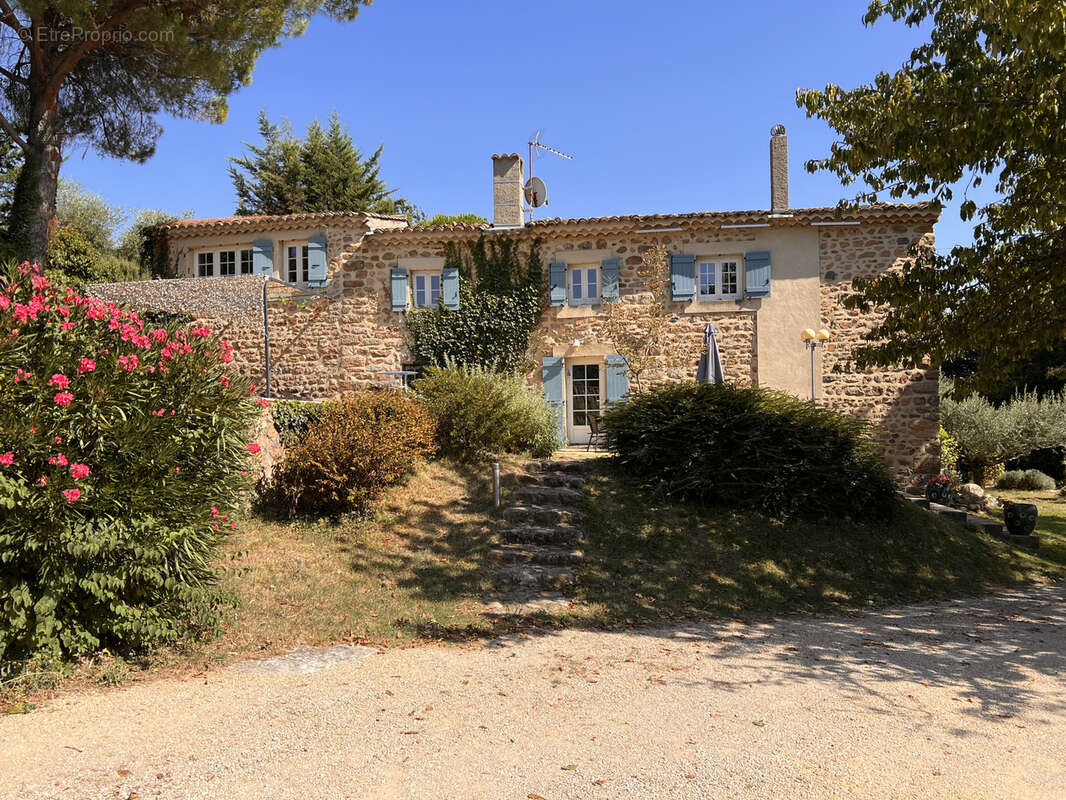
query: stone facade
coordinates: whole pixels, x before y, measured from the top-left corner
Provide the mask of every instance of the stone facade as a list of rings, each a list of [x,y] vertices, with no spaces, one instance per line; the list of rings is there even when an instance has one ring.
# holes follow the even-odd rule
[[[805,328],[827,328],[833,336],[815,362],[820,399],[831,407],[864,418],[877,426],[890,464],[902,478],[936,469],[938,418],[936,369],[855,371],[849,356],[877,318],[844,309],[839,302],[857,276],[869,277],[899,267],[912,243],[930,242],[936,213],[924,205],[868,207],[841,221],[832,209],[797,209],[786,213],[761,211],[539,221],[503,232],[467,224],[410,229],[394,220],[357,219],[358,215],[321,215],[316,220],[253,218],[230,225],[224,220],[185,223],[172,234],[170,250],[178,274],[188,276],[197,249],[239,245],[270,234],[278,241],[325,232],[330,270],[323,286],[306,287],[270,282],[268,306],[272,394],[281,397],[319,399],[386,382],[385,373],[410,365],[403,312],[391,310],[390,270],[441,271],[446,243],[475,241],[481,235],[509,235],[519,240],[523,250],[537,240],[544,263],[594,264],[617,258],[622,303],[640,302],[637,274],[643,252],[659,244],[672,254],[738,256],[758,250],[772,253],[773,289],[769,297],[668,304],[670,349],[693,354],[676,371],[651,370],[650,382],[694,378],[705,325],[714,323],[727,378],[741,383],[765,385],[809,397],[810,357],[798,335]],[[615,350],[606,336],[599,306],[563,306],[547,308],[533,345],[531,381],[540,382],[539,362],[545,357],[587,361],[610,356]],[[265,378],[261,277],[175,280],[203,299],[205,286],[254,281],[260,290],[258,304],[236,303],[226,314],[214,299],[197,318],[233,342],[236,366],[261,385]],[[164,293],[177,305],[174,288]]]

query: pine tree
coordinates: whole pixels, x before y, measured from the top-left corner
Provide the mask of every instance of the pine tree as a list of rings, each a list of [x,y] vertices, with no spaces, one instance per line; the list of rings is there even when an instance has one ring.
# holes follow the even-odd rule
[[[335,211],[364,211],[376,213],[411,213],[414,208],[407,200],[395,198],[380,175],[380,160],[383,144],[366,159],[356,146],[349,131],[334,110],[325,129],[316,119],[309,125],[305,137],[301,139],[293,136],[288,121],[277,125],[270,123],[265,111],[260,113],[259,126],[263,144],[259,146],[247,144],[249,155],[232,159],[229,170],[238,198],[237,214],[243,215]]]
[[[250,154],[242,158],[231,158],[229,172],[238,198],[237,215],[281,214],[308,210],[305,188],[303,152],[304,143],[292,135],[291,124],[285,119],[279,124],[271,123],[265,111],[259,112],[258,125],[263,144],[259,146],[246,143]]]

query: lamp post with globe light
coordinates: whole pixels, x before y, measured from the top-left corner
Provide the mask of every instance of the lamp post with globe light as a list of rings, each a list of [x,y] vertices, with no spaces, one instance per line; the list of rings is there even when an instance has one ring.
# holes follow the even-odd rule
[[[830,338],[829,332],[825,328],[815,331],[814,329],[808,328],[801,333],[801,338],[810,353],[811,391],[811,402],[816,402],[816,361],[815,356],[816,350],[823,347]]]

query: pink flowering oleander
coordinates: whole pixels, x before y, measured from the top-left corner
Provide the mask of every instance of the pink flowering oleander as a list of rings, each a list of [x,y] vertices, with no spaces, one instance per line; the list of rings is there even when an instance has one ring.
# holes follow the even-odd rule
[[[220,516],[220,511],[216,506],[212,505],[210,511],[212,518],[216,518]]]
[[[49,384],[60,389],[66,389],[70,384],[69,378],[61,373],[54,373],[49,380]]]
[[[70,405],[74,398],[72,393],[66,391],[57,393],[54,397],[54,401],[57,405],[65,407]]]
[[[96,368],[96,363],[93,359],[85,358],[80,358],[78,364],[77,372],[82,374],[94,371]]]
[[[252,442],[247,445],[247,449],[250,453],[254,454],[258,454],[261,452],[261,448],[259,444],[254,442]]]
[[[87,464],[79,463],[75,463],[70,466],[70,470],[72,478],[77,479],[81,479],[87,477],[90,473],[90,469]]]
[[[161,328],[156,328],[151,331],[150,336],[155,342],[159,343],[166,342],[168,335],[166,330]]]
[[[81,491],[76,488],[61,491],[63,495],[67,500],[68,504],[72,504],[81,497]]]
[[[14,461],[14,456],[13,452],[9,451],[0,455],[0,465],[5,466],[11,466]]]

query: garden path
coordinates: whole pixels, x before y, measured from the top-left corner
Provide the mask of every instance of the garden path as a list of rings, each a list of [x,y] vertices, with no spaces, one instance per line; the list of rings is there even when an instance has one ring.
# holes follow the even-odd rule
[[[512,637],[476,645],[387,650],[306,673],[250,672],[233,667],[178,679],[158,679],[121,688],[61,696],[28,715],[0,717],[0,798],[343,798],[766,798],[881,798],[1066,797],[1066,584],[1053,584],[975,599],[832,616],[795,616],[761,622],[684,623],[627,632],[564,631]]]

